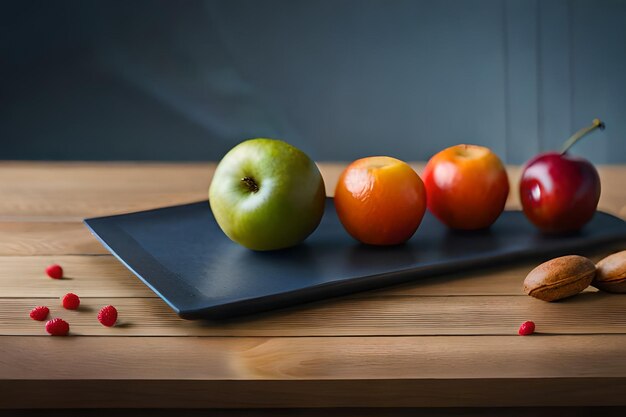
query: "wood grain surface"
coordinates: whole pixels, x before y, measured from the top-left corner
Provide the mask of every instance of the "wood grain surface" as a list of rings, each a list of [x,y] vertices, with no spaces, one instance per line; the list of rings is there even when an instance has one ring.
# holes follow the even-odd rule
[[[13,255],[19,256],[40,255],[69,255],[74,254],[81,255],[110,254],[97,240],[81,222],[75,221],[0,221],[0,256]]]
[[[83,218],[204,200],[215,164],[59,163],[2,162],[0,166],[0,304],[0,408],[83,407],[130,408],[187,407],[401,407],[626,405],[626,295],[609,295],[589,287],[583,294],[557,303],[547,303],[525,296],[521,290],[523,278],[538,262],[523,262],[423,279],[411,283],[224,322],[184,321],[101,246],[81,222]],[[600,166],[603,189],[600,208],[626,219],[626,166]],[[27,313],[36,305],[49,305],[52,317],[65,317],[71,324],[70,338],[47,337],[42,323],[31,320]],[[105,329],[96,319],[97,310],[108,303],[119,307],[119,325]],[[345,163],[320,163],[329,196]],[[62,309],[59,298],[69,291],[81,296],[81,308],[75,312]],[[519,208],[516,187],[520,167],[508,167],[513,190],[506,207]],[[43,271],[51,262],[63,265],[66,279],[52,281]],[[626,245],[622,243],[582,253],[596,261]],[[525,319],[537,322],[537,335],[517,337],[517,328]],[[412,164],[421,173],[423,163]]]
[[[626,335],[599,335],[595,336],[518,337],[511,336],[320,338],[185,338],[136,337],[120,338],[85,337],[61,338],[0,337],[4,376],[0,384],[7,405],[19,408],[33,403],[32,395],[25,396],[21,389],[36,388],[38,402],[50,407],[72,407],[79,401],[97,407],[109,407],[112,401],[119,407],[152,407],[156,401],[179,407],[203,407],[208,403],[215,407],[276,407],[318,407],[349,406],[357,403],[367,406],[499,406],[522,403],[526,406],[559,404],[559,398],[567,397],[568,405],[624,405],[624,398],[620,394],[626,389],[625,366],[615,366],[614,356],[623,353]],[[81,393],[82,398],[54,395],[55,389]],[[70,351],[74,366],[59,366],[67,360]],[[54,387],[50,387],[50,382],[41,375],[54,375]],[[586,361],[577,360],[589,355]],[[534,358],[536,352],[544,353]]]
[[[80,221],[86,217],[118,214],[164,206],[181,204],[207,199],[208,189],[215,164],[197,164],[103,163],[66,163],[0,162],[0,196],[0,221],[20,220],[45,221],[73,220]],[[624,168],[620,166],[599,166],[599,171],[602,183],[602,192],[599,208],[610,213],[626,217],[626,197],[623,184]],[[327,195],[332,196],[339,176],[346,163],[318,163],[325,182]],[[511,187],[507,208],[519,208],[518,183],[521,168],[509,166],[508,170]],[[423,171],[424,163],[412,163],[418,174]]]
[[[182,320],[159,298],[116,298],[114,303],[120,315],[119,324],[111,329],[98,325],[95,316],[101,307],[111,303],[111,298],[81,298],[81,308],[75,311],[65,311],[60,305],[59,298],[24,298],[4,299],[0,308],[0,325],[5,335],[43,335],[41,323],[29,319],[28,313],[33,306],[44,305],[50,307],[52,317],[61,316],[70,321],[72,335],[126,336],[130,335],[155,336],[354,336],[453,335],[515,335],[520,323],[526,320],[535,320],[538,324],[537,332],[543,334],[622,334],[626,326],[623,296],[594,292],[589,292],[558,303],[548,303],[524,296],[370,296],[362,294],[336,300],[330,300],[250,317],[217,322]]]

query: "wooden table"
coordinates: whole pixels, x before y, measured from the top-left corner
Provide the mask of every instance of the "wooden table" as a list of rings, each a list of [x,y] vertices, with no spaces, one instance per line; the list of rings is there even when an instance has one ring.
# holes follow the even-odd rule
[[[80,221],[86,217],[134,211],[205,199],[214,164],[62,163],[3,162],[0,171],[0,408],[145,407],[255,408],[274,407],[398,407],[626,405],[626,296],[601,294],[591,289],[565,302],[547,303],[525,296],[521,290],[522,281],[536,261],[422,280],[414,283],[217,324],[179,319],[168,307],[103,248]],[[626,167],[600,167],[603,189],[600,208],[626,219]],[[49,305],[52,316],[62,316],[71,323],[71,337],[49,337],[41,324],[28,318],[29,309],[37,305]],[[97,310],[108,303],[119,307],[120,324],[106,329],[96,321]],[[80,311],[65,311],[59,305],[59,296],[71,291],[82,297]],[[320,164],[330,195],[343,164]],[[68,278],[55,281],[44,276],[43,269],[50,263],[61,263]],[[528,337],[517,336],[518,325],[527,319],[536,321],[538,334]],[[617,246],[587,253],[596,259],[625,246]],[[520,168],[510,167],[512,187],[515,191]],[[513,191],[508,208],[519,207]]]

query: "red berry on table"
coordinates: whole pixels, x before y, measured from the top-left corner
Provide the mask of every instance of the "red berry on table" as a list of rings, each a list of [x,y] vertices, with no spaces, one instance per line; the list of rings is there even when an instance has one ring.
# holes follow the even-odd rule
[[[62,299],[62,304],[65,309],[74,310],[78,309],[78,308],[80,304],[80,299],[76,294],[72,293],[67,293]]]
[[[63,278],[63,270],[61,266],[57,264],[52,264],[46,268],[46,274],[51,278],[55,279],[59,279]]]
[[[97,317],[100,323],[105,326],[110,327],[114,325],[117,319],[118,314],[116,308],[111,305],[107,305],[102,308],[99,312]]]
[[[34,320],[41,321],[45,320],[48,316],[49,314],[49,308],[45,306],[38,306],[34,308],[33,308],[30,313],[30,317]]]
[[[68,323],[64,320],[60,318],[55,318],[48,321],[45,326],[46,330],[50,335],[55,336],[64,336],[68,334],[70,328]]]
[[[523,336],[533,334],[535,330],[535,323],[532,321],[525,321],[520,327],[518,333]]]

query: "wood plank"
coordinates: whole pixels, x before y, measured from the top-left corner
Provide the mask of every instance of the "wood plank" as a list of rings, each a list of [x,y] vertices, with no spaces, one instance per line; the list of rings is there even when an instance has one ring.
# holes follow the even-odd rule
[[[86,217],[123,213],[202,200],[207,198],[207,193],[215,163],[194,164],[131,163],[13,162],[0,162],[0,195],[4,196],[0,203],[0,220],[13,221],[35,218],[73,220],[81,220]],[[599,206],[603,210],[626,217],[626,195],[621,192],[626,168],[619,166],[598,166],[603,185],[603,192]],[[318,163],[325,180],[327,194],[332,196],[338,177],[347,163]],[[511,189],[507,209],[519,208],[518,183],[520,166],[508,166]],[[420,174],[423,170],[424,163],[411,163]]]
[[[590,292],[556,303],[548,303],[529,297],[507,296],[465,296],[443,297],[413,296],[376,296],[330,300],[248,317],[219,322],[189,321],[181,319],[161,300],[156,298],[82,298],[81,307],[78,311],[63,310],[58,298],[25,298],[3,299],[0,305],[0,335],[46,335],[42,323],[31,320],[27,313],[36,305],[47,305],[51,310],[51,317],[63,317],[70,323],[72,335],[133,336],[321,336],[476,335],[516,335],[519,325],[526,320],[533,320],[537,325],[537,332],[544,334],[626,334],[626,296],[594,292]],[[96,320],[97,311],[106,304],[114,304],[119,312],[119,325],[113,328],[104,328]],[[66,292],[59,290],[59,297]]]
[[[37,162],[1,162],[0,167],[0,176],[3,180],[0,184],[0,195],[4,196],[0,204],[0,216],[15,218],[27,216],[61,216],[80,220],[87,217],[143,210],[161,206],[173,205],[206,199],[208,187],[215,164],[208,163],[200,164],[125,163]]]
[[[0,222],[0,256],[9,255],[69,255],[73,254],[88,255],[105,254],[109,253],[81,222],[25,222],[21,221],[11,222]]]
[[[61,291],[72,291],[86,297],[155,297],[157,296],[115,258],[110,255],[88,256],[45,256],[0,256],[0,293],[3,298],[20,297],[24,298],[43,297],[57,297]],[[389,296],[394,295],[432,295],[445,296],[470,295],[511,295],[526,296],[522,291],[522,284],[527,273],[535,267],[539,261],[526,261],[509,266],[501,266],[419,279],[414,282],[354,295],[353,297],[369,296],[373,294]],[[53,263],[58,263],[64,267],[66,280],[50,280],[44,273],[45,267]],[[613,252],[605,249],[597,254],[585,254],[596,261]],[[596,291],[590,287],[585,291]]]
[[[115,258],[109,254],[98,256],[0,256],[0,294],[4,297],[57,297],[67,292],[74,292],[83,297],[156,297],[156,295]],[[51,279],[44,273],[46,266],[54,263],[60,264],[64,270],[64,280]]]
[[[435,378],[496,378],[504,374],[512,378],[563,377],[626,377],[626,362],[615,360],[614,352],[619,352],[626,342],[625,335],[604,335],[600,336],[535,336],[522,338],[518,336],[452,337],[288,338],[116,338],[107,340],[108,353],[100,358],[103,339],[95,337],[55,338],[1,337],[0,349],[5,370],[3,380],[49,379],[54,380],[91,379],[219,379],[286,380],[303,379],[356,379],[367,377],[372,379]],[[57,367],[67,357],[73,357],[75,362],[90,366]],[[527,358],[534,351],[545,352],[541,357]]]
[[[0,337],[0,361],[3,371],[0,387],[0,407],[308,407],[359,406],[465,406],[626,405],[626,361],[620,360],[626,340],[626,335],[599,335],[595,336],[493,336],[465,337],[231,338],[108,338],[103,350],[103,338],[91,337],[58,338],[46,337]]]
[[[606,211],[622,218],[626,220],[626,166],[603,166],[599,171],[601,179],[601,183],[602,187],[599,207]]]

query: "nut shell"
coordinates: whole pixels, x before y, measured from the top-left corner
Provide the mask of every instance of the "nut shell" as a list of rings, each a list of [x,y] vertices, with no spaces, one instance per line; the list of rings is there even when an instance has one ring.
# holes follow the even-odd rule
[[[606,257],[598,262],[596,266],[597,270],[596,276],[591,285],[603,291],[614,293],[626,293],[626,250],[625,250]]]
[[[526,277],[523,288],[525,293],[536,298],[546,301],[554,301],[578,294],[590,285],[596,273],[596,266],[592,261],[585,257],[574,255],[570,255],[553,259],[542,264],[533,269]]]

